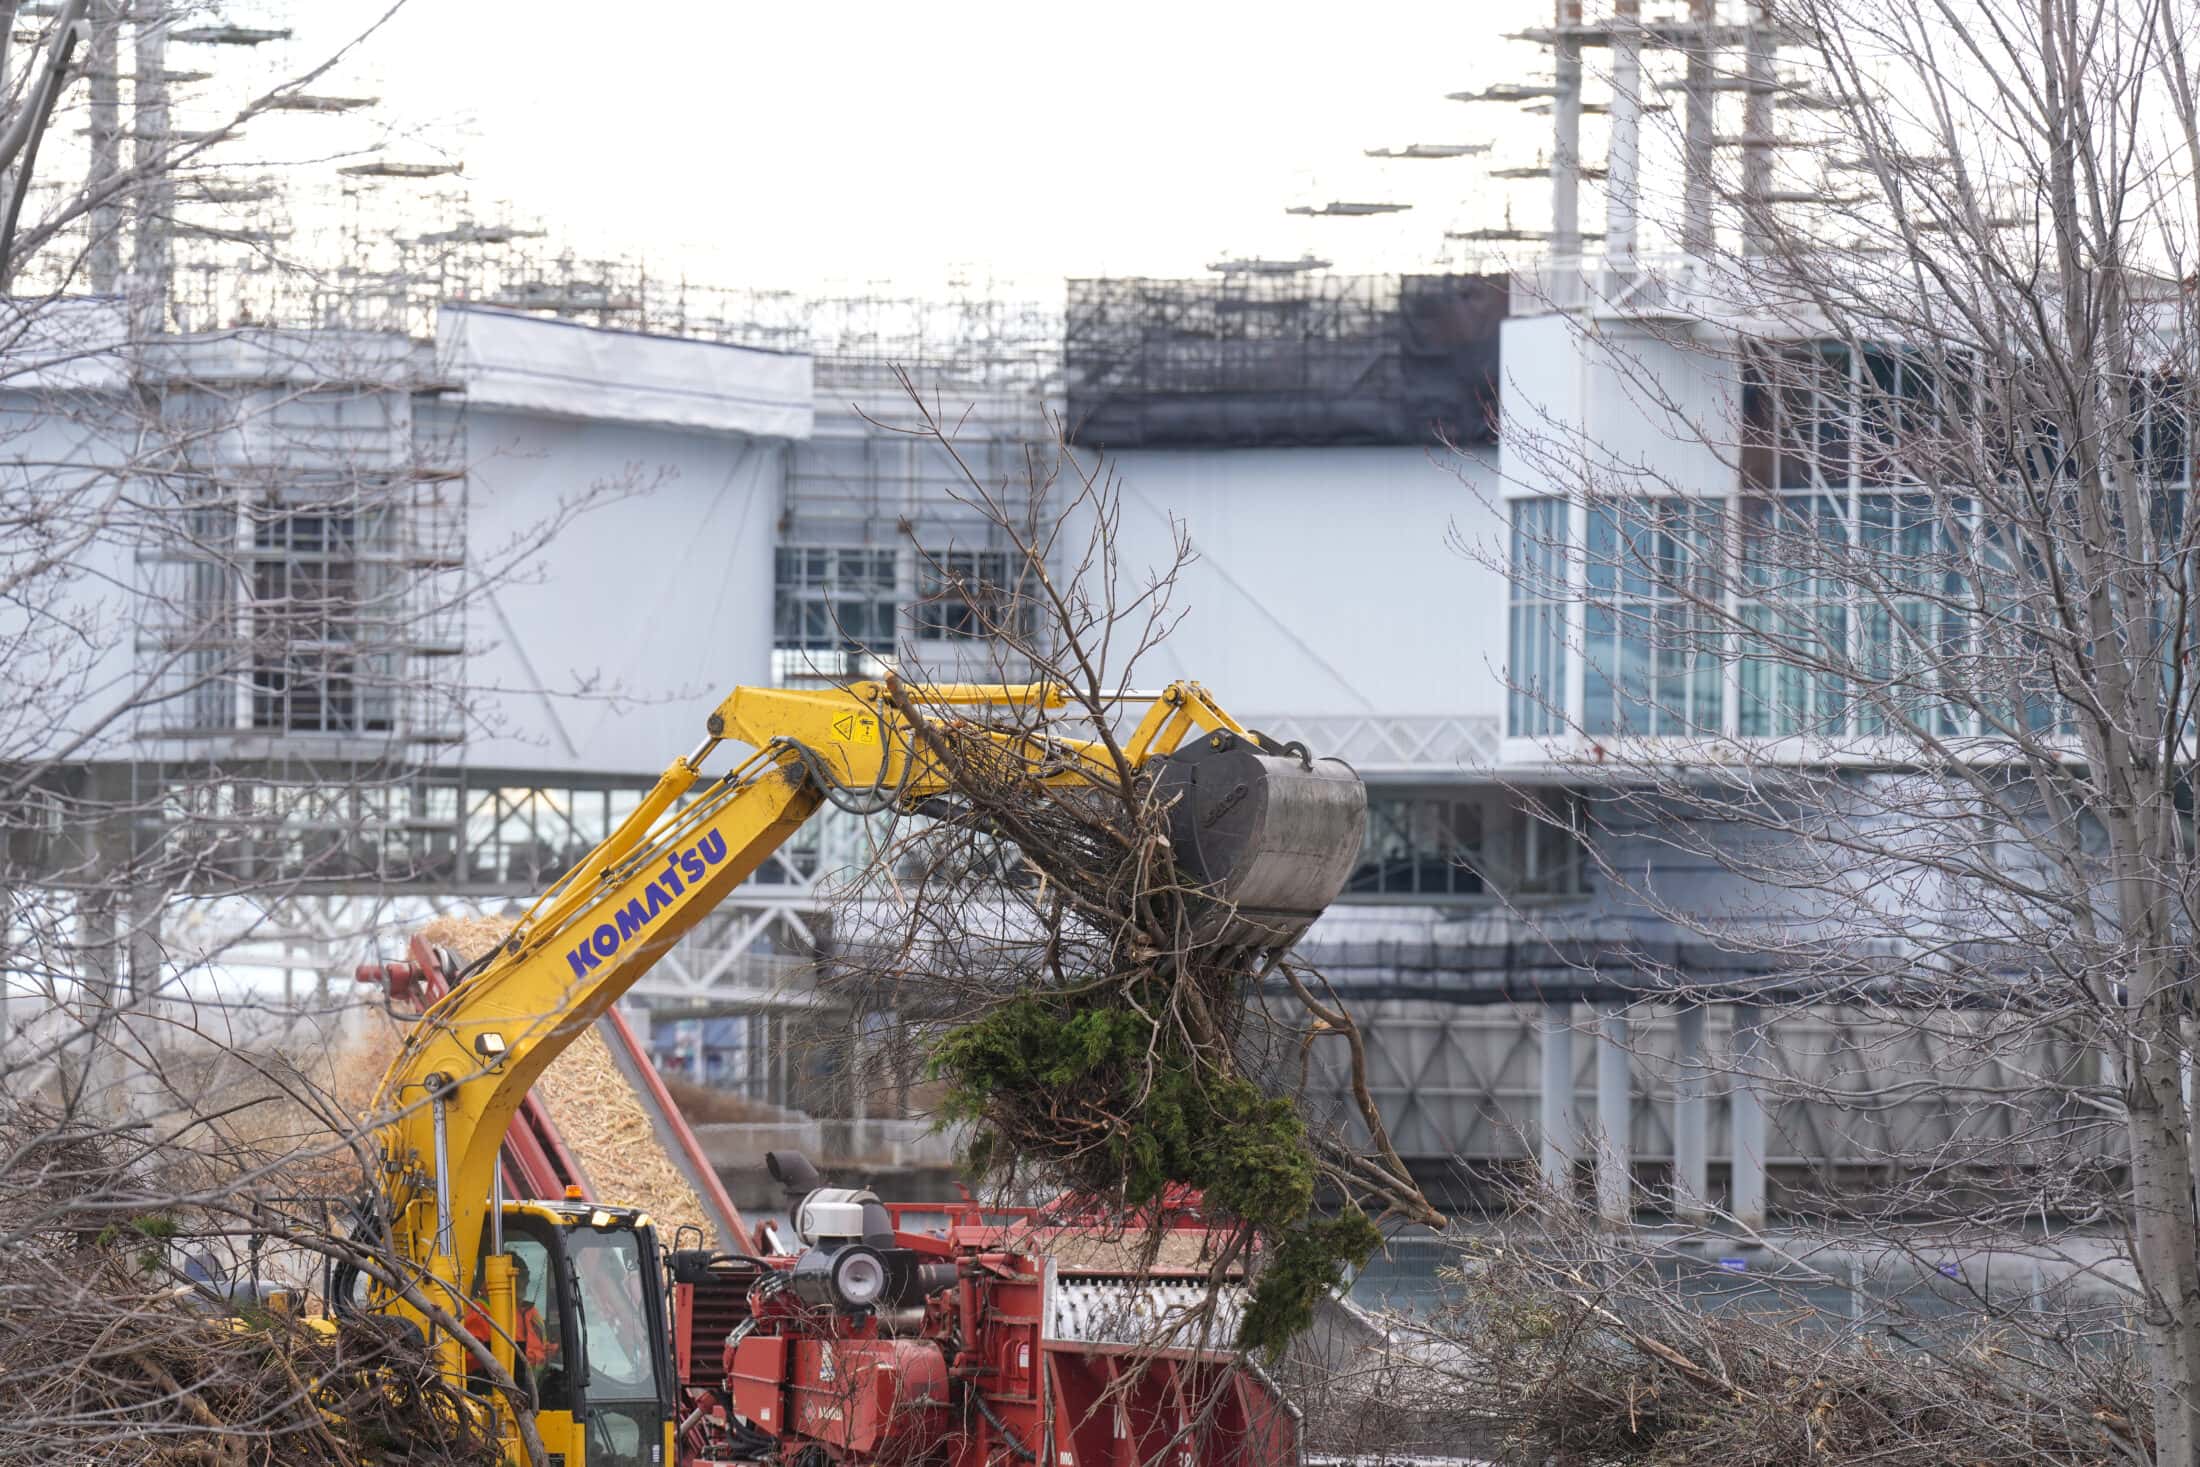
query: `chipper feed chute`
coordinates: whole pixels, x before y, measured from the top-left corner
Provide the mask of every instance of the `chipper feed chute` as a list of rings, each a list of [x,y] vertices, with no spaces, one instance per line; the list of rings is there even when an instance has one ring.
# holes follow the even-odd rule
[[[1309,760],[1297,752],[1265,748],[1231,733],[1220,731],[1157,761],[1156,791],[1170,801],[1169,832],[1177,866],[1206,889],[1199,939],[1216,950],[1270,951],[1288,948],[1340,893],[1359,854],[1366,827],[1366,789],[1355,772],[1337,760]]]

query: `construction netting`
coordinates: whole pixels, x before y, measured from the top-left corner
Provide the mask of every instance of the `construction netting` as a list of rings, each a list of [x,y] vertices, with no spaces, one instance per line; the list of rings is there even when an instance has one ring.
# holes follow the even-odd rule
[[[1069,281],[1065,347],[1068,427],[1073,444],[1110,450],[1146,447],[1471,444],[1494,441],[1497,423],[1499,328],[1508,307],[1504,277],[1473,275],[1362,276],[1299,272],[1273,275],[1237,273],[1198,279],[1090,279]]]

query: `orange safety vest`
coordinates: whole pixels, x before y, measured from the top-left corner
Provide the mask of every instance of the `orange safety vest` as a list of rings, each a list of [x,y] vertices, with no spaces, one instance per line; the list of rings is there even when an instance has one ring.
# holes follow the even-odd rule
[[[550,1353],[548,1341],[543,1333],[540,1311],[531,1304],[522,1303],[518,1308],[515,1324],[515,1342],[528,1365],[539,1367],[547,1362]],[[465,1323],[467,1330],[485,1344],[492,1342],[494,1331],[484,1311],[477,1304],[469,1307]]]

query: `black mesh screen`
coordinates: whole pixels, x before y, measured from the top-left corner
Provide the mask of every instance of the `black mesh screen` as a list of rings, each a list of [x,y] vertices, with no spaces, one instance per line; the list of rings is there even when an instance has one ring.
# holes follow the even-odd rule
[[[1360,444],[1476,443],[1495,440],[1499,326],[1506,312],[1506,282],[1500,277],[1464,275],[1350,276],[1311,273],[1274,276],[1226,275],[1190,280],[1112,279],[1070,281],[1065,356],[1071,441],[1098,448]]]

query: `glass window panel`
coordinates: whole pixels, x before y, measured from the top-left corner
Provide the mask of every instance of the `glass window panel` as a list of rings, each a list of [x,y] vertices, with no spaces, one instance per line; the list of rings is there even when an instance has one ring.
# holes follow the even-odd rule
[[[1587,590],[1591,596],[1611,593],[1616,585],[1619,538],[1616,508],[1608,504],[1595,504],[1587,510],[1588,538],[1585,572]]]
[[[1610,608],[1591,604],[1584,609],[1583,682],[1584,686],[1583,727],[1587,732],[1600,734],[1618,732],[1618,704],[1614,679],[1617,649],[1616,614]]]
[[[2177,377],[2150,379],[2145,390],[2146,455],[2148,475],[2160,484],[2177,485],[2189,484],[2191,476],[2191,457],[2189,441],[2190,395],[2185,380]]]
[[[1744,363],[1741,408],[1742,429],[1741,480],[1746,489],[1761,490],[1773,488],[1775,449],[1775,396],[1767,381],[1767,369],[1761,352],[1751,352]]]
[[[1565,539],[1568,504],[1554,497],[1513,501],[1509,589],[1508,729],[1515,736],[1543,736],[1559,732],[1564,725],[1560,710],[1565,694]]]
[[[1784,380],[1777,390],[1777,433],[1779,444],[1778,487],[1783,490],[1800,490],[1814,487],[1816,480],[1811,424],[1815,411],[1815,399],[1807,385]]]
[[[777,651],[864,651],[891,653],[894,643],[900,602],[895,593],[895,551],[872,548],[780,547],[775,556],[774,630]]]
[[[643,1259],[636,1234],[572,1227],[566,1235],[579,1309],[578,1332],[584,1341],[587,1387],[592,1400],[651,1401],[657,1397],[653,1322],[643,1308],[642,1269],[655,1265],[655,1259]]]
[[[983,637],[988,629],[1028,621],[1018,604],[1018,591],[1012,580],[1012,559],[1007,551],[946,551],[920,564],[920,599],[914,609],[917,635],[929,639]]]
[[[1349,895],[1464,899],[1563,894],[1580,890],[1584,861],[1569,796],[1557,791],[1525,798],[1514,792],[1486,789],[1465,792],[1376,787],[1370,791],[1367,835],[1346,889]]]
[[[1643,733],[1654,732],[1647,717],[1649,700],[1654,624],[1646,611],[1622,609],[1617,615],[1616,684],[1620,731]]]
[[[1850,459],[1854,405],[1849,373],[1850,352],[1846,346],[1827,343],[1820,348],[1821,366],[1814,401],[1818,482],[1833,486],[1846,486],[1851,476]]]
[[[389,688],[396,678],[388,657],[358,658],[350,645],[360,640],[365,603],[352,507],[300,506],[275,499],[252,509],[253,558],[249,574],[252,645],[250,719],[254,728],[308,733],[387,732],[395,721]],[[362,669],[383,679],[362,719],[358,680]]]
[[[1719,572],[1724,519],[1718,504],[1691,497],[1620,500],[1594,510],[1587,579],[1591,603],[1586,613],[1584,728],[1595,733],[1674,734],[1719,727],[1722,692],[1714,614],[1705,609],[1724,593]]]

